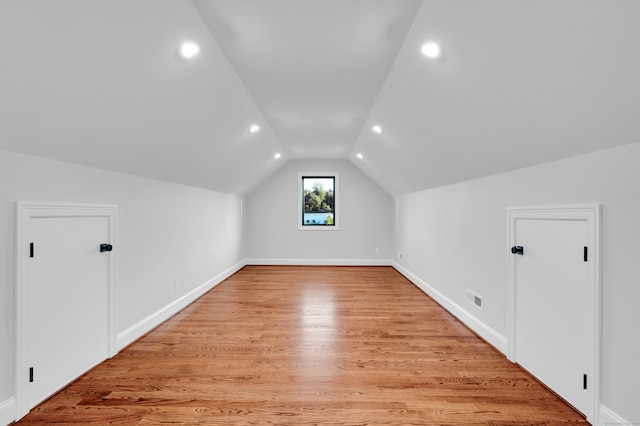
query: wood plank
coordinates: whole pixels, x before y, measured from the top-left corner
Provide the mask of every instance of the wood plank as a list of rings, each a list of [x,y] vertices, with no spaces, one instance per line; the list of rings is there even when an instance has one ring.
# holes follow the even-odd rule
[[[19,424],[51,423],[74,424],[278,424],[287,425],[322,424],[350,425],[377,424],[524,425],[587,424],[583,417],[460,323],[391,267],[319,267],[247,266],[181,312],[113,358],[101,364],[33,410]]]

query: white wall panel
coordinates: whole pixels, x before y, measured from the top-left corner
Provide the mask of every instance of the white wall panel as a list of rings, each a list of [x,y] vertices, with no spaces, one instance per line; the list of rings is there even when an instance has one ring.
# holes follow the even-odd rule
[[[640,257],[640,197],[638,187],[640,180],[640,143],[620,147],[448,186],[401,196],[397,199],[395,253],[396,261],[460,306],[469,306],[465,299],[466,290],[470,289],[484,295],[483,311],[468,309],[481,321],[506,336],[506,295],[507,265],[509,245],[507,241],[507,208],[519,206],[588,204],[602,203],[602,275],[602,404],[630,421],[640,421],[640,407],[637,403],[637,384],[640,379],[640,335],[632,330],[640,321],[640,313],[635,306],[640,297],[637,262]],[[401,250],[403,259],[396,258]]]
[[[245,232],[245,256],[250,259],[288,259],[292,261],[304,259],[354,259],[389,259],[391,253],[392,231],[392,197],[347,161],[300,161],[290,162],[245,198],[246,227]],[[339,230],[332,230],[311,232],[298,230],[298,176],[299,172],[338,172],[340,177],[338,192],[339,201],[338,212],[340,226]]]
[[[0,291],[0,398],[0,402],[9,400],[14,394],[15,313],[14,300],[14,217],[15,201],[30,201],[97,204],[112,204],[118,206],[117,254],[116,291],[117,331],[121,333],[241,262],[241,225],[240,200],[238,196],[116,173],[0,150]]]

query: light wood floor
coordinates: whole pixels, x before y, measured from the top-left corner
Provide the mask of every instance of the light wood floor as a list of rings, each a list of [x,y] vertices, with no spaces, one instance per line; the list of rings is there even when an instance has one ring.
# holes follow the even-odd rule
[[[587,422],[575,411],[457,321],[393,269],[385,267],[305,267],[253,266],[242,269],[182,312],[114,357],[98,366],[35,409],[18,424],[45,423],[108,424],[140,423],[280,425],[327,424],[352,425],[375,424],[417,425],[546,425]]]

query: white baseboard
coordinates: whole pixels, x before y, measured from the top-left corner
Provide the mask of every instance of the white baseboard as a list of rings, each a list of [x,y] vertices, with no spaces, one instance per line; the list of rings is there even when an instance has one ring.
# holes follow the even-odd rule
[[[304,259],[296,259],[274,258],[270,259],[264,258],[249,258],[244,260],[246,265],[278,265],[301,266],[307,266],[311,265],[318,266],[391,266],[392,262],[388,259],[318,259],[314,258]]]
[[[420,278],[398,263],[394,261],[391,265],[399,272],[458,319],[464,324],[505,355],[507,352],[507,338],[481,321],[459,305],[437,290]]]
[[[118,352],[179,312],[221,282],[245,266],[244,260],[236,264],[179,298],[147,317],[118,334],[117,339]]]
[[[633,422],[624,419],[616,413],[604,405],[600,405],[599,413],[598,426],[640,426],[640,419],[637,419]]]
[[[15,421],[17,416],[16,407],[16,401],[14,397],[12,397],[0,403],[0,425],[7,425]]]

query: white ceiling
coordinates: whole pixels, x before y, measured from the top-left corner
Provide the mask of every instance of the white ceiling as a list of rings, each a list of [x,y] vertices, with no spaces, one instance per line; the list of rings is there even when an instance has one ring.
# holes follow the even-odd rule
[[[299,158],[347,158],[391,193],[403,194],[610,147],[640,141],[640,42],[640,2],[633,0],[477,0],[91,0],[1,0],[0,9],[0,148],[131,174],[240,194],[248,193],[289,160]],[[200,56],[191,61],[180,60],[176,52],[180,42],[191,39],[201,46]],[[444,57],[432,62],[420,54],[420,46],[428,39],[439,41],[444,51]],[[384,127],[382,136],[370,131],[374,123]],[[260,133],[247,133],[253,123],[261,125]]]
[[[420,6],[420,0],[401,1],[395,0],[305,0],[271,1],[257,0],[227,1],[193,0],[194,4],[240,78],[265,116],[280,141],[285,145],[290,156],[296,158],[346,158],[350,152]]]

